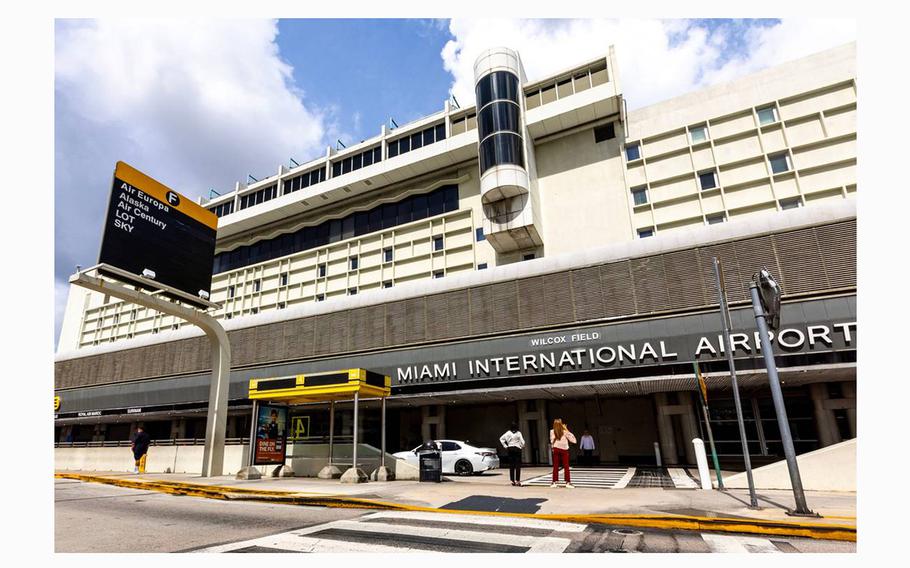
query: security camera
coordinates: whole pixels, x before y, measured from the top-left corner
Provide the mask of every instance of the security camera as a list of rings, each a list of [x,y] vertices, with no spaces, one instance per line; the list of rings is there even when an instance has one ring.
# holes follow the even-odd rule
[[[144,278],[155,279],[156,275],[156,273],[150,269],[144,268],[141,274]]]
[[[198,292],[198,296],[204,300],[208,300],[210,296],[209,293],[203,290],[199,290]]]

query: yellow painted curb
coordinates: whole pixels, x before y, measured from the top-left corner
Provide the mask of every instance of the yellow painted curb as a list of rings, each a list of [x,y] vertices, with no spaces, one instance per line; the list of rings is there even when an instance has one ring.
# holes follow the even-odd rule
[[[455,510],[416,506],[333,494],[307,493],[251,489],[229,486],[222,486],[99,476],[70,473],[55,473],[55,478],[70,479],[166,493],[226,500],[248,500],[310,506],[375,509],[473,515],[516,517],[589,524],[604,524],[646,528],[744,533],[777,536],[792,536],[818,539],[856,542],[856,526],[852,525],[739,518],[705,517],[682,515],[567,514],[542,514]],[[830,517],[840,519],[853,517]]]

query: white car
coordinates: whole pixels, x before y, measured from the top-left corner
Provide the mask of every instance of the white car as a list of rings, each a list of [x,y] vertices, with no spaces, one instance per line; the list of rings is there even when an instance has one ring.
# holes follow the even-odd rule
[[[469,475],[473,474],[478,475],[486,471],[498,468],[500,463],[496,450],[492,448],[480,448],[472,446],[463,441],[451,440],[433,440],[441,450],[442,460],[442,474],[448,474]],[[419,467],[419,456],[418,452],[424,445],[422,444],[410,451],[404,451],[393,454],[396,458],[405,460],[409,464]]]

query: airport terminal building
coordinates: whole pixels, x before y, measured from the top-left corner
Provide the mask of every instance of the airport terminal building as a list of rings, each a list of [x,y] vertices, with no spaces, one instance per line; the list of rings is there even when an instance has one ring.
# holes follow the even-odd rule
[[[756,465],[781,459],[782,450],[747,288],[753,273],[767,266],[783,288],[781,325],[773,340],[797,454],[856,437],[856,103],[855,44],[850,44],[629,112],[613,50],[542,79],[528,81],[518,54],[507,49],[489,49],[475,63],[476,99],[471,107],[446,103],[441,111],[406,125],[382,128],[377,136],[274,174],[202,204],[219,217],[211,299],[222,307],[213,313],[229,333],[233,355],[227,436],[236,440],[250,435],[249,380],[362,367],[392,377],[386,441],[389,451],[409,450],[428,438],[450,438],[492,448],[512,421],[518,421],[527,441],[525,462],[547,463],[549,422],[560,416],[576,432],[591,431],[600,463],[654,464],[656,442],[665,464],[694,464],[690,439],[704,436],[692,362],[706,378],[712,427],[722,462],[734,467],[742,458],[722,333],[712,258],[721,260],[733,321],[733,345],[752,460]],[[72,286],[55,361],[56,441],[60,445],[126,440],[140,422],[156,440],[203,438],[211,360],[208,340],[200,330],[162,314]],[[328,405],[293,406],[291,415],[308,416],[309,429],[296,442],[321,442],[328,434]],[[360,423],[362,440],[379,446],[379,404],[366,402]],[[334,426],[340,439],[351,434],[351,414],[340,404]]]

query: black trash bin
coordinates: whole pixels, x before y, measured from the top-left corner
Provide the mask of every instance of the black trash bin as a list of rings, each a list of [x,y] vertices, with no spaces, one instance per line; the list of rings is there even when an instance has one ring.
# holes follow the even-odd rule
[[[441,452],[438,445],[432,442],[427,442],[418,449],[419,469],[419,482],[440,482],[442,473],[441,462]]]

